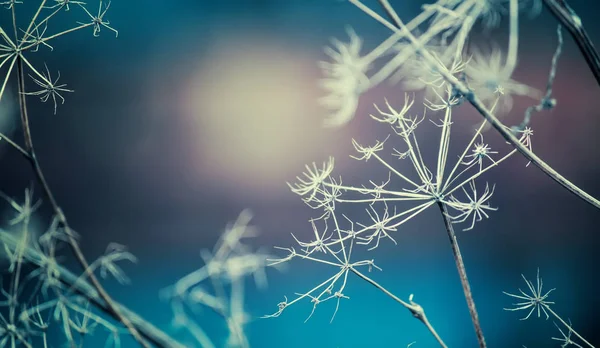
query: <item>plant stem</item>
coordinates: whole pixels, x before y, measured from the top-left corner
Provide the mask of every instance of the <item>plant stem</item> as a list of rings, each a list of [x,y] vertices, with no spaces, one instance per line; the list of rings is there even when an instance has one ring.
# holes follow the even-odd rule
[[[579,17],[567,4],[564,0],[544,0],[544,4],[562,25],[566,27],[575,41],[584,57],[598,84],[600,85],[600,57],[581,22]]]
[[[23,60],[21,56],[17,57],[17,75],[19,98],[21,123],[25,142],[25,150],[30,154],[28,158],[36,177],[40,184],[52,207],[57,218],[68,236],[70,248],[76,257],[84,272],[88,273],[88,277],[100,296],[105,302],[108,308],[112,313],[130,332],[133,337],[145,348],[150,348],[146,341],[133,326],[128,318],[122,315],[114,304],[112,299],[102,286],[94,274],[89,269],[89,265],[83,254],[62,210],[58,204],[46,180],[40,165],[36,157],[31,134],[25,96]]]
[[[485,348],[486,344],[479,320],[474,300],[472,294],[469,281],[467,277],[466,270],[456,236],[451,221],[450,221],[446,205],[442,202],[438,202],[438,206],[442,215],[451,246],[455,262],[459,275],[465,297],[469,310],[479,344],[479,348]]]
[[[25,157],[30,160],[30,156],[28,152],[26,151],[15,142],[11,139],[2,133],[0,133],[0,141],[4,140],[5,141],[11,146],[19,152]]]
[[[418,304],[412,301],[412,294],[408,303],[399,298],[372,279],[368,277],[354,268],[350,266],[350,270],[361,278],[374,286],[399,303],[410,311],[412,315],[424,324],[440,345],[440,346],[444,348],[448,347],[446,345],[433,327],[428,320],[426,316],[423,308]]]
[[[543,304],[543,305],[547,311],[548,311],[564,325],[571,333],[575,334],[578,338],[589,346],[589,347],[594,348],[594,346],[585,339],[578,333],[574,330],[572,329],[571,325],[569,325],[556,313],[551,309],[549,305],[545,304]]]
[[[79,279],[79,277],[62,266],[57,264],[58,278],[61,282],[78,294],[86,298],[92,304],[116,320],[120,320],[119,319],[99,294],[97,290],[86,280]],[[118,308],[120,312],[127,316],[134,327],[145,337],[151,342],[158,347],[167,348],[185,348],[185,346],[174,339],[123,305],[113,300],[112,305]],[[38,268],[44,266],[46,257],[38,250],[28,245],[24,247],[23,257],[31,262],[29,263]],[[18,249],[21,241],[17,239],[10,233],[0,229],[0,242],[12,251]]]

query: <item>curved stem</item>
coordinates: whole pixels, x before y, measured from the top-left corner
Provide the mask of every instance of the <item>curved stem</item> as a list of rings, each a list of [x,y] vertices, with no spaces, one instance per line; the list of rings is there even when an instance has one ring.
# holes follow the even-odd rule
[[[146,341],[139,333],[128,318],[122,314],[114,303],[112,299],[102,286],[94,274],[89,269],[89,265],[82,252],[75,237],[75,233],[71,229],[63,212],[56,200],[46,180],[40,165],[36,157],[32,139],[25,97],[24,75],[23,60],[20,56],[17,59],[17,78],[19,95],[20,113],[21,121],[25,142],[25,149],[29,154],[28,158],[36,177],[40,184],[52,207],[57,218],[63,227],[68,237],[68,243],[73,253],[81,266],[100,296],[104,301],[109,309],[114,315],[130,332],[133,337],[145,348],[151,348]]]
[[[410,311],[414,317],[421,321],[427,328],[437,341],[441,347],[446,348],[448,347],[446,345],[433,327],[428,320],[426,316],[423,308],[418,304],[412,301],[412,294],[408,303],[399,298],[372,279],[368,277],[354,268],[350,266],[350,270],[361,278],[374,286],[399,303]]]
[[[19,152],[26,158],[30,160],[31,160],[30,155],[28,152],[21,147],[14,141],[8,137],[4,134],[0,132],[0,141],[4,140],[5,141],[11,146]]]
[[[577,14],[568,6],[564,0],[543,0],[545,5],[561,24],[567,28],[583,55],[599,86],[600,84],[600,57],[585,29],[582,24],[581,20]]]
[[[438,201],[438,205],[443,218],[450,242],[455,262],[459,275],[465,297],[469,310],[479,344],[479,348],[485,348],[486,344],[482,329],[479,320],[475,304],[470,287],[461,253],[455,233],[451,222],[449,218],[447,207],[444,203]]]

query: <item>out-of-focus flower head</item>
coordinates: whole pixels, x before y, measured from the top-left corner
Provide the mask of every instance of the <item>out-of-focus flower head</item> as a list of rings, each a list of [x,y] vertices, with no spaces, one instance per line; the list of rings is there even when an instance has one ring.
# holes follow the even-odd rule
[[[357,108],[359,95],[369,88],[369,80],[366,73],[370,65],[370,61],[363,59],[360,54],[362,46],[362,39],[348,26],[347,31],[350,38],[349,43],[344,43],[336,39],[331,40],[333,47],[327,47],[324,52],[333,60],[330,62],[320,62],[319,66],[323,70],[325,77],[321,81],[321,85],[328,93],[328,95],[320,99],[320,103],[331,112],[329,116],[325,121],[325,126],[332,127],[338,127],[344,125],[353,118]]]
[[[523,96],[528,96],[537,99],[541,98],[541,92],[531,87],[511,79],[512,71],[506,69],[503,60],[502,52],[497,48],[493,48],[490,54],[485,54],[474,48],[472,57],[465,69],[469,84],[473,89],[477,96],[485,103],[489,105],[493,103],[499,98],[498,111],[503,112],[511,111],[513,103],[512,96],[516,95]]]
[[[433,55],[438,64],[434,67],[429,63],[417,52],[408,60],[398,70],[390,79],[390,82],[394,84],[402,80],[402,84],[406,91],[425,91],[425,98],[431,99],[435,99],[436,94],[444,94],[447,83],[440,71],[441,66],[449,73],[455,76],[463,71],[467,62],[463,60],[461,56],[455,54],[444,45],[436,42],[431,42],[425,46],[428,52]],[[394,48],[398,50],[409,49],[413,49],[410,43],[399,43]]]

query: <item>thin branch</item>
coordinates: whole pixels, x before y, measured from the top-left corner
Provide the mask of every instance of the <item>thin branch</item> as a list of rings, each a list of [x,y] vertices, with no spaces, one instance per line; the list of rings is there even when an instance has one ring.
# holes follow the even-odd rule
[[[600,84],[600,57],[586,31],[579,16],[569,7],[565,0],[544,0],[544,3],[547,7],[561,24],[566,27],[575,41],[584,57],[599,86]]]
[[[470,287],[470,284],[468,280],[465,267],[452,223],[449,218],[447,207],[443,202],[437,202],[442,215],[449,238],[453,254],[465,297],[469,310],[479,344],[479,348],[485,348],[486,344],[482,329],[479,320],[475,304]]]
[[[551,62],[551,68],[548,77],[545,94],[538,104],[527,108],[525,114],[523,121],[518,125],[512,128],[513,131],[523,131],[530,124],[531,118],[534,112],[540,112],[543,110],[548,110],[553,108],[556,104],[556,99],[552,98],[553,89],[553,85],[555,78],[558,64],[558,60],[562,52],[563,44],[562,27],[559,23],[557,30],[558,44]]]
[[[63,212],[56,200],[46,180],[38,160],[35,155],[26,104],[23,59],[19,56],[17,59],[17,75],[19,96],[20,112],[22,128],[24,136],[26,149],[30,156],[29,161],[35,174],[59,221],[65,230],[68,237],[70,247],[84,271],[88,273],[88,277],[108,307],[124,326],[128,328],[132,336],[145,348],[150,348],[146,341],[139,333],[127,317],[124,316],[114,304],[112,299],[102,286],[93,272],[89,271],[89,265],[82,252],[75,237],[75,233],[71,229]]]
[[[31,158],[30,154],[15,142],[8,137],[2,133],[0,131],[0,141],[5,141],[11,146],[19,152],[25,157],[30,160],[31,160]]]
[[[426,317],[424,309],[418,304],[412,301],[412,294],[408,301],[411,303],[408,303],[399,298],[372,279],[368,277],[362,273],[358,271],[353,267],[349,267],[351,271],[361,278],[374,286],[399,303],[410,311],[412,315],[424,324],[437,341],[442,348],[448,348]]]

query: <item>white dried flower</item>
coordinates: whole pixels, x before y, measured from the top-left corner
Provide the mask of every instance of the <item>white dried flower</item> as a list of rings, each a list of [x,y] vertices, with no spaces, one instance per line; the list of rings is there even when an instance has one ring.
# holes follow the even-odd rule
[[[513,105],[512,96],[516,95],[523,96],[528,96],[537,99],[541,98],[541,92],[531,87],[516,81],[511,78],[513,71],[507,70],[503,61],[502,51],[495,47],[489,55],[483,53],[477,49],[474,50],[472,58],[465,68],[465,72],[468,78],[468,82],[478,97],[485,103],[490,104],[494,102],[499,98],[501,102],[500,106],[503,112],[507,112],[511,110]]]
[[[324,73],[325,78],[321,80],[321,85],[328,93],[328,95],[320,99],[320,104],[327,108],[331,113],[324,123],[327,127],[338,127],[343,125],[350,121],[354,116],[358,105],[358,99],[361,93],[369,88],[369,80],[366,75],[366,71],[370,66],[369,60],[363,59],[360,54],[362,43],[362,39],[350,28],[347,29],[350,40],[347,44],[335,39],[332,40],[333,47],[327,47],[324,52],[334,61],[330,62],[320,62],[320,66]]]

